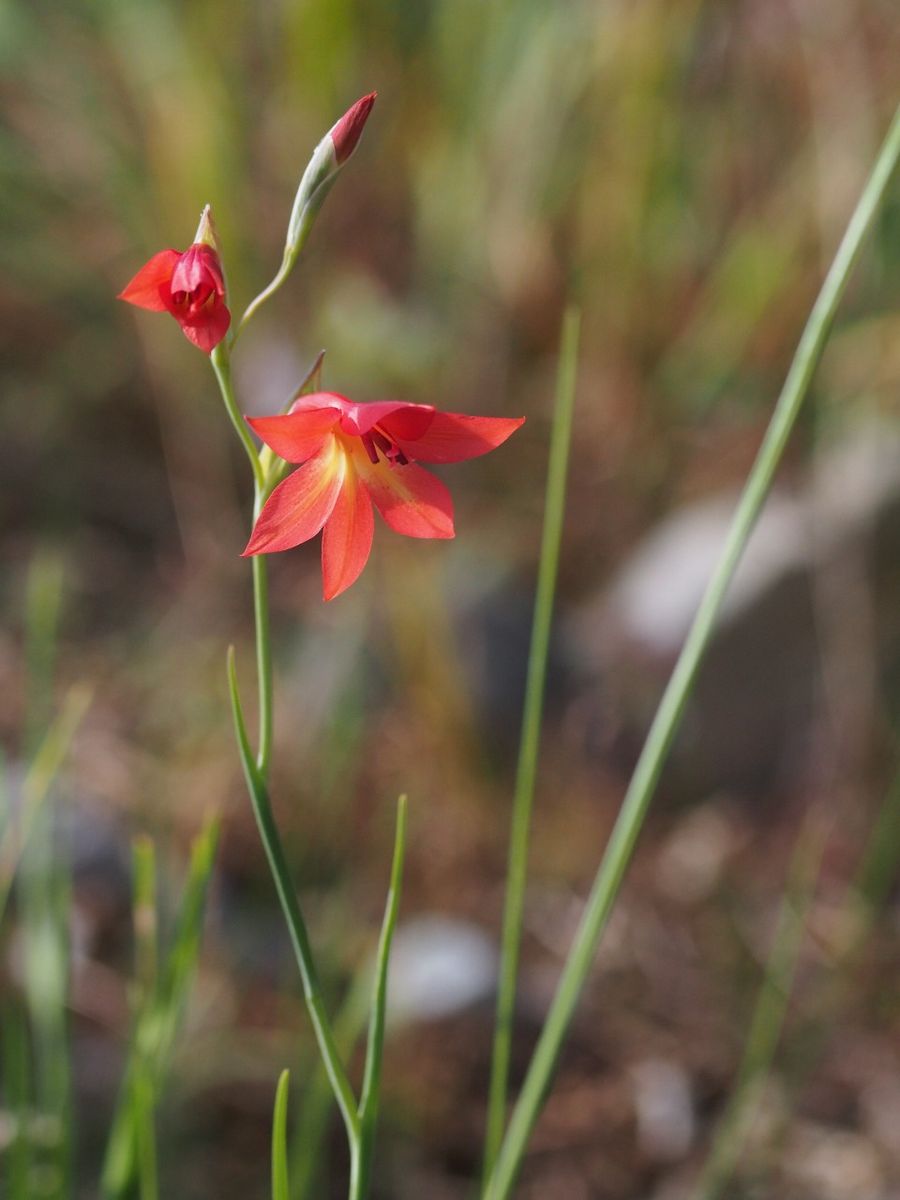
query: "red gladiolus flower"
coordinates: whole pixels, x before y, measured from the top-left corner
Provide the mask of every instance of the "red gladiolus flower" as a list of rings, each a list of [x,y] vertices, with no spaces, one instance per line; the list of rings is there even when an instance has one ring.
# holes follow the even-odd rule
[[[225,302],[225,288],[223,272],[218,254],[211,245],[195,241],[184,254],[170,248],[159,252],[148,261],[121,292],[119,298],[138,307],[154,311],[167,311],[177,320],[185,337],[208,354],[222,341],[230,325],[231,316]]]
[[[304,464],[274,489],[259,515],[244,555],[284,551],[309,540],[322,530],[323,597],[329,601],[355,582],[369,557],[374,529],[373,502],[390,529],[410,537],[447,539],[454,537],[453,506],[449,491],[439,479],[415,463],[451,463],[477,457],[498,447],[523,423],[524,418],[492,418],[440,412],[427,405],[398,402],[355,403],[336,393],[322,392],[301,397],[286,415],[247,419],[251,427],[273,451],[288,462]]]

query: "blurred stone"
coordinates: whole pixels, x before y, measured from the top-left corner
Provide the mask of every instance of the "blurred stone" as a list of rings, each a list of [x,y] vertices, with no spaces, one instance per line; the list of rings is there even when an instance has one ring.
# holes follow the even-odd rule
[[[688,1074],[680,1064],[662,1059],[646,1059],[631,1068],[638,1140],[643,1153],[653,1161],[675,1161],[683,1157],[691,1147],[695,1132],[695,1119],[691,1083]]]
[[[806,1189],[806,1194],[819,1200],[882,1200],[884,1179],[877,1153],[866,1139],[852,1132],[806,1123],[798,1123],[793,1127],[783,1160],[784,1176],[794,1185]]]
[[[780,488],[769,497],[724,603],[719,624],[699,674],[673,754],[671,782],[689,794],[726,790],[755,794],[772,791],[773,783],[807,773],[814,750],[814,718],[821,708],[823,663],[843,737],[853,722],[846,706],[865,707],[876,669],[887,677],[900,668],[900,643],[895,622],[873,620],[868,610],[891,612],[895,607],[893,564],[900,558],[900,437],[891,426],[870,421],[821,453],[801,484],[791,492]],[[566,657],[581,697],[592,696],[595,723],[607,723],[610,710],[619,714],[618,753],[630,766],[724,546],[737,502],[737,494],[718,494],[692,503],[666,517],[633,551],[605,590],[570,620],[565,631]],[[862,630],[862,641],[847,641],[847,630]],[[590,741],[597,741],[588,718],[585,722]],[[599,738],[607,754],[609,739]]]
[[[456,1014],[492,995],[496,986],[498,955],[493,941],[478,927],[468,922],[436,915],[422,915],[402,924],[396,929],[391,956],[388,995],[389,1018],[395,1022],[436,1020]]]
[[[730,856],[736,848],[738,835],[733,825],[715,800],[691,812],[679,823],[659,851],[657,879],[658,886],[672,899],[684,904],[699,903],[713,891]]]
[[[887,1068],[862,1086],[860,1098],[860,1106],[867,1131],[874,1142],[890,1159],[895,1171],[900,1171],[900,1080],[892,1070],[894,1064],[888,1059]]]

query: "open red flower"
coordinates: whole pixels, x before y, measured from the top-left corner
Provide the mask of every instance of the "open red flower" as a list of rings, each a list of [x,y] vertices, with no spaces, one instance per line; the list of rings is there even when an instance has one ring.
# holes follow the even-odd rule
[[[244,556],[292,549],[322,531],[323,598],[330,601],[356,581],[370,555],[374,527],[373,502],[390,529],[417,538],[453,538],[453,501],[443,482],[415,462],[452,463],[479,456],[499,447],[523,422],[525,418],[494,418],[439,412],[431,406],[400,402],[355,403],[336,393],[322,392],[301,397],[286,415],[247,419],[251,427],[273,451],[288,462],[304,464],[274,489],[260,512]]]
[[[149,260],[119,294],[119,298],[136,306],[153,311],[167,311],[177,320],[185,336],[200,349],[209,354],[224,337],[229,328],[231,317],[225,302],[225,285],[220,259],[213,246],[197,241],[184,254],[170,248],[159,252]]]

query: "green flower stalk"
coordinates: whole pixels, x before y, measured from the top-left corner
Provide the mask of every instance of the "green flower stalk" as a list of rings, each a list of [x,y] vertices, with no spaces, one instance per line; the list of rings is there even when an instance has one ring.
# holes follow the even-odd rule
[[[342,167],[354,152],[378,94],[373,92],[358,100],[332,128],[318,144],[300,180],[289,220],[282,262],[276,275],[267,287],[250,303],[242,317],[238,329],[239,333],[263,303],[280,288],[292,271],[307,240],[315,220]]]

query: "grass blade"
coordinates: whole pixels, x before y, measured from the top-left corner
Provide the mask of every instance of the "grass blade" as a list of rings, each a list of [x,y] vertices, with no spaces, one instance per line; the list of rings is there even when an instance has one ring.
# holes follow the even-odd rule
[[[564,512],[575,395],[580,316],[573,308],[567,311],[564,318],[553,416],[540,561],[527,674],[523,719],[512,813],[497,1004],[491,1069],[484,1162],[484,1186],[488,1181],[501,1144],[505,1121],[518,963],[521,940],[531,821],[540,739],[547,663]]]
[[[16,871],[36,825],[40,820],[40,814],[68,753],[73,739],[89,706],[91,695],[87,689],[76,685],[67,694],[62,710],[40,743],[26,774],[22,787],[21,805],[17,815],[6,822],[0,844],[0,921],[3,916]]]
[[[287,1141],[287,1121],[290,1075],[288,1070],[283,1070],[278,1081],[274,1108],[272,1138],[272,1200],[290,1200]]]
[[[900,110],[899,106],[808,320],[759,451],[743,491],[718,564],[709,583],[650,730],[588,898],[587,903],[486,1192],[487,1200],[506,1200],[512,1190],[530,1134],[543,1103],[561,1047],[625,873],[715,625],[723,601],[763,505],[824,349],[842,295],[878,212],[900,157]]]
[[[405,853],[407,812],[407,797],[403,794],[398,801],[395,839],[389,889],[376,959],[371,1012],[364,1078],[359,1109],[361,1132],[361,1165],[358,1195],[363,1198],[367,1191],[378,1111],[386,1013],[388,970],[391,946],[399,909]]]

